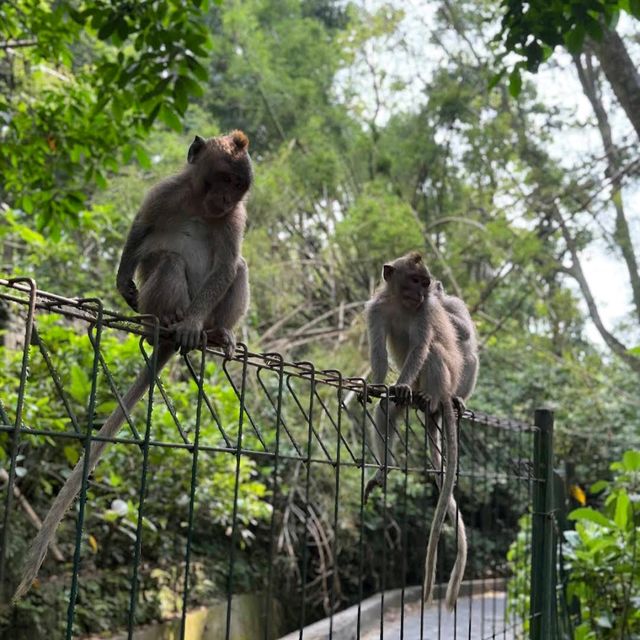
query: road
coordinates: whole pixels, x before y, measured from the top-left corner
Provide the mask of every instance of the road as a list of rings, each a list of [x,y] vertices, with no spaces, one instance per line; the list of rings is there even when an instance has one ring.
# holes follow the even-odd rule
[[[504,630],[509,625],[505,624],[505,594],[495,592],[469,598],[459,598],[456,614],[446,612],[444,608],[439,609],[436,604],[424,610],[422,629],[421,628],[421,606],[419,601],[405,606],[403,628],[401,626],[401,613],[399,609],[390,612],[385,616],[383,633],[381,637],[379,628],[362,636],[362,640],[435,640],[515,640],[513,629]]]

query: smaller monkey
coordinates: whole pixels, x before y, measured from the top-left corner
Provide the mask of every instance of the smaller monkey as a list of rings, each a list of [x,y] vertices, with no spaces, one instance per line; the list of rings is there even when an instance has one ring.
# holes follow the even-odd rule
[[[467,547],[465,529],[453,496],[458,457],[456,422],[453,409],[453,400],[460,381],[463,361],[452,321],[434,290],[431,275],[418,252],[412,252],[383,266],[383,282],[366,306],[373,384],[383,384],[388,370],[387,343],[400,372],[399,377],[390,390],[396,401],[395,405],[384,398],[376,408],[375,417],[376,430],[371,435],[379,461],[384,459],[385,445],[382,435],[386,430],[388,419],[389,431],[386,447],[392,453],[396,420],[402,404],[410,403],[413,396],[420,396],[427,399],[427,410],[433,413],[441,409],[448,457],[444,478],[432,523],[426,553],[424,594],[426,601],[430,599],[434,583],[437,546],[446,512],[458,526],[458,553],[447,590],[446,603],[451,609],[455,604],[466,563]],[[383,484],[385,472],[381,467],[368,482],[365,492],[365,501],[373,488]],[[433,440],[438,426],[428,419],[427,423]]]
[[[246,135],[238,130],[228,135],[207,139],[196,136],[188,149],[187,164],[181,172],[158,183],[147,194],[133,222],[124,247],[116,279],[117,288],[131,308],[141,313],[154,315],[173,331],[173,339],[162,339],[156,349],[156,370],[160,371],[178,349],[184,354],[200,345],[205,331],[209,342],[222,347],[228,358],[235,352],[235,340],[232,329],[246,312],[249,302],[248,267],[240,254],[246,219],[244,199],[250,188],[253,176]],[[20,583],[13,597],[14,602],[29,589],[38,572],[59,524],[81,489],[85,463],[83,456],[76,465],[53,502],[27,554]],[[124,410],[118,406],[105,421],[98,434],[101,439],[89,444],[88,472],[92,472],[108,444],[108,439],[115,437],[125,418]],[[152,373],[145,367],[124,396],[123,405],[130,412],[148,389]]]

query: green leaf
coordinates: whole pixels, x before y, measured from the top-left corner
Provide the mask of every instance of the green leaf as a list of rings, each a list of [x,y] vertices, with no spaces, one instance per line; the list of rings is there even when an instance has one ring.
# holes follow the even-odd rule
[[[569,513],[568,517],[570,520],[581,521],[587,521],[595,523],[608,528],[612,528],[613,523],[601,513],[589,507],[575,509]]]
[[[26,213],[31,214],[33,213],[33,203],[32,199],[28,194],[24,194],[21,201],[22,208]]]
[[[68,445],[63,448],[63,452],[65,457],[70,465],[75,466],[79,459],[80,455],[78,449],[72,445]]]
[[[142,146],[138,145],[135,149],[136,157],[140,165],[145,169],[151,169],[151,161],[146,151]]]
[[[624,453],[622,460],[624,469],[630,471],[640,471],[640,451],[636,450],[629,450]]]
[[[70,375],[71,379],[69,387],[69,391],[72,397],[76,400],[82,402],[86,399],[90,386],[89,377],[82,367],[77,364],[72,364],[71,366]]]
[[[575,54],[579,53],[582,48],[585,36],[585,27],[581,24],[579,24],[564,36],[565,44],[570,53]]]
[[[161,107],[159,116],[161,120],[169,127],[175,131],[181,133],[183,129],[181,120],[177,114],[169,107],[166,104]]]
[[[600,480],[591,485],[591,486],[589,490],[591,494],[595,494],[600,492],[606,489],[609,485],[610,484],[606,481],[604,480]]]
[[[616,502],[616,506],[614,520],[619,529],[624,531],[627,527],[630,508],[630,502],[628,494],[622,489],[618,494]]]
[[[97,35],[100,40],[107,40],[116,29],[120,20],[120,16],[116,16],[115,18],[107,22],[101,26],[99,30]]]
[[[27,244],[41,246],[45,245],[45,237],[36,231],[29,228],[23,225],[18,225],[12,230],[16,231],[20,238],[26,242]]]
[[[182,76],[179,76],[174,85],[173,93],[174,101],[177,109],[180,114],[184,114],[188,106],[189,93],[185,84]]]
[[[522,80],[521,75],[519,69],[514,69],[509,76],[509,92],[511,96],[515,98],[519,96],[522,86]]]

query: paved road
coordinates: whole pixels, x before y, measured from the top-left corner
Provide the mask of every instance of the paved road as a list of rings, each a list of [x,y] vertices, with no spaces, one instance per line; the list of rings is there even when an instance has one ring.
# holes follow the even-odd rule
[[[439,610],[436,604],[423,611],[423,625],[421,630],[421,607],[419,602],[405,606],[403,632],[401,636],[401,611],[397,609],[387,614],[384,620],[384,633],[381,637],[379,628],[362,636],[362,640],[403,640],[515,640],[513,629],[504,630],[509,625],[505,623],[505,593],[489,593],[482,596],[459,598],[456,615],[449,613],[443,608]]]

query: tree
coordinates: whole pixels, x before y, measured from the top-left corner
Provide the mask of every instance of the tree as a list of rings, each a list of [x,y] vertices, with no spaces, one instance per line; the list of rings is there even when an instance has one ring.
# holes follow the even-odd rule
[[[53,1],[19,0],[0,4],[0,175],[0,204],[8,214],[1,233],[14,230],[24,235],[36,228],[58,236],[62,227],[75,225],[93,186],[104,186],[108,174],[115,171],[135,153],[144,166],[149,164],[140,142],[158,118],[175,130],[181,130],[181,120],[191,97],[203,94],[200,84],[208,78],[202,62],[211,43],[202,17],[208,3],[199,1],[185,3],[175,0],[144,3],[103,0],[79,5],[71,0]],[[24,225],[32,215],[36,225]]]
[[[590,0],[586,2],[548,2],[541,0],[526,2],[519,0],[502,0],[500,10],[503,14],[500,33],[494,38],[503,44],[505,52],[498,57],[503,59],[507,52],[514,53],[521,58],[514,66],[510,74],[510,89],[513,95],[518,95],[522,83],[520,75],[521,68],[535,73],[542,62],[548,58],[556,46],[564,46],[573,56],[577,55],[587,47],[594,51],[607,78],[620,104],[640,138],[640,76],[620,36],[615,29],[621,11],[625,11],[635,18],[640,18],[640,3],[634,0]],[[494,81],[504,72],[504,67]]]

